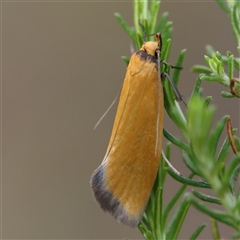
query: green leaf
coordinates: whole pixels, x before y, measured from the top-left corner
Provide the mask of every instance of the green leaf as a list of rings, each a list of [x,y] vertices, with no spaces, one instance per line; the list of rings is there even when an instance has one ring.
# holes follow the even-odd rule
[[[224,67],[222,62],[218,62],[217,66],[217,70],[218,76],[221,76],[219,77],[223,78],[225,71],[224,73],[224,68],[222,67]]]
[[[216,163],[217,162],[221,162],[222,164],[225,160],[229,152],[230,144],[228,137],[226,137],[221,148],[217,157]]]
[[[228,62],[228,75],[229,79],[232,79],[233,78],[234,70],[234,57],[232,54],[230,57],[229,55]]]
[[[207,202],[214,203],[220,205],[221,205],[221,203],[219,199],[215,197],[210,196],[199,192],[193,189],[192,192],[193,193],[195,197],[199,198],[199,199]]]
[[[156,33],[157,30],[156,29],[158,14],[160,6],[160,1],[158,2],[153,2],[152,0],[151,5],[151,13],[150,17],[151,17],[150,23],[151,22],[150,34]]]
[[[234,3],[233,8],[230,13],[231,19],[231,24],[234,35],[237,42],[239,44],[240,37],[240,33],[239,18],[238,13],[237,4],[235,4]]]
[[[209,96],[205,98],[204,101],[204,106],[207,107],[210,103],[212,100],[212,96]]]
[[[165,165],[166,165],[165,161],[161,158],[160,164],[158,169],[158,173],[148,202],[147,206],[145,210],[145,213],[142,219],[142,222],[147,226],[149,230],[152,230],[154,238],[156,238],[156,234],[160,232],[159,227],[163,227],[160,224],[162,220],[162,209],[163,205],[162,192],[162,188],[163,188],[166,175]],[[167,147],[166,149],[167,153],[169,150]],[[158,230],[156,228],[156,224],[158,225]],[[156,222],[157,218],[159,220]],[[159,218],[157,217],[160,216]]]
[[[206,160],[210,158],[208,155],[209,151],[209,147],[210,141],[209,136],[210,128],[214,112],[215,112],[215,108],[212,106],[208,106],[207,109],[204,105],[204,101],[200,98],[201,97],[195,96],[191,99],[188,110],[187,114],[187,118],[188,132],[190,137],[190,141],[192,149],[195,155],[200,160]],[[199,166],[200,162],[198,161],[194,161],[195,166]],[[204,161],[204,164],[208,163],[208,161]],[[210,162],[207,166],[204,167],[209,167]]]
[[[238,70],[240,70],[240,60],[238,59],[234,59],[234,67]],[[240,50],[240,45],[239,48]]]
[[[126,64],[128,65],[130,60],[129,58],[125,56],[121,56],[121,57]]]
[[[135,36],[136,40],[135,39],[135,43],[137,47],[137,49],[140,49],[143,43],[143,41],[142,34],[137,33]]]
[[[178,235],[187,213],[190,206],[190,204],[184,197],[178,206],[175,213],[174,214],[168,225],[168,228],[166,234],[166,239],[178,239]]]
[[[201,82],[201,75],[202,77],[201,73],[199,77],[198,77],[193,90],[192,93],[190,100],[191,102],[192,97],[196,95],[198,96],[199,94],[201,84],[202,80]]]
[[[164,98],[164,105],[167,112],[170,117],[174,122],[180,129],[186,138],[188,138],[187,134],[186,125],[186,120],[184,115],[177,100],[175,100],[175,94],[171,85],[168,80],[163,82]]]
[[[141,6],[141,15],[142,13],[141,18],[146,19],[148,19],[148,1],[139,1],[139,3]]]
[[[217,59],[221,62],[222,62],[222,57],[221,53],[217,51],[216,54]]]
[[[232,238],[235,239],[239,240],[240,238],[240,233],[238,232],[232,234]]]
[[[134,15],[133,13],[134,17],[134,25],[136,33],[136,34],[140,34],[141,32],[141,28],[138,23],[139,19],[141,19],[142,15],[141,17],[141,2],[137,0],[134,0],[133,3]]]
[[[235,134],[233,137],[234,142],[236,146],[237,151],[240,152],[240,140]]]
[[[218,227],[217,221],[215,219],[211,219],[212,228],[212,232],[213,238],[214,240],[218,240],[221,239]]]
[[[162,30],[163,30],[165,25],[166,25],[168,14],[169,16],[168,12],[164,12],[166,13],[163,13],[160,19],[156,28],[157,33],[158,32],[162,32]]]
[[[145,40],[149,41],[150,40],[148,35],[152,33],[149,31],[149,29],[148,20],[145,18],[141,18],[141,24],[144,26],[147,36],[146,35],[147,39]],[[144,36],[144,32],[141,31],[141,35]]]
[[[238,165],[234,170],[231,176],[230,180],[230,184],[232,192],[234,192],[235,184],[239,175],[240,171],[240,165]]]
[[[197,181],[187,178],[186,178],[175,173],[172,169],[168,168],[167,167],[167,171],[171,177],[172,177],[177,181],[187,185],[192,186],[204,188],[211,188],[211,187],[208,183],[201,181]]]
[[[163,187],[166,179],[167,173],[166,168],[167,164],[161,155],[161,163],[160,165],[161,169],[159,169],[159,174],[158,174],[160,178],[159,186]],[[165,152],[165,154],[168,160],[170,161],[171,145],[172,144],[168,142],[166,145]]]
[[[206,51],[209,56],[211,56],[216,53],[215,49],[210,45],[207,45],[206,47]],[[205,56],[204,55],[204,57],[205,57]],[[206,59],[205,58],[205,60],[206,60]]]
[[[144,225],[147,229],[150,229],[149,222],[148,221],[148,217],[146,213],[146,209],[141,220],[140,224]]]
[[[133,29],[131,29],[123,19],[121,15],[122,14],[120,14],[116,12],[114,14],[120,24],[125,31],[131,38],[133,41],[134,43],[135,41],[134,33],[135,35],[135,33]]]
[[[188,192],[185,196],[189,202],[196,208],[203,213],[204,213],[213,218],[219,221],[220,222],[224,223],[229,226],[233,227],[238,230],[238,225],[235,224],[229,216],[225,212],[217,210],[212,210],[214,209],[209,208],[204,204],[201,202],[199,202],[192,198]]]
[[[224,86],[228,86],[229,88],[229,84],[226,83],[225,80],[219,77],[207,76],[203,75],[201,78],[201,80],[203,80],[213,82],[218,82],[224,85]]]
[[[172,75],[172,78],[176,86],[178,85],[179,78],[181,70],[182,69],[179,69],[175,68]],[[176,63],[176,66],[181,67],[183,62],[186,51],[186,49],[183,49],[180,53],[178,57],[178,59]]]
[[[212,72],[212,70],[208,67],[200,65],[194,65],[191,69],[192,72],[200,73],[211,74]]]
[[[162,214],[163,202],[163,198],[162,193],[163,195],[163,190],[162,188],[158,188],[155,194],[155,201],[154,218],[154,231],[156,240],[161,238],[161,227],[163,227],[162,224]]]
[[[228,167],[225,171],[222,179],[223,185],[227,185],[228,184],[230,179],[231,179],[231,177],[235,171],[235,170],[238,165],[240,161],[240,154],[236,154],[233,159],[230,163]]]
[[[222,90],[221,94],[223,97],[228,98],[234,98],[235,96],[229,92],[223,91]]]
[[[210,61],[211,61],[210,57],[209,57],[205,55],[204,54],[204,58],[207,64],[210,65]]]
[[[206,224],[202,224],[201,226],[196,229],[196,230],[189,239],[189,240],[193,240],[197,239],[197,238],[201,232],[206,226]]]
[[[169,37],[171,29],[172,23],[173,22],[167,22],[163,29],[161,34],[162,38],[162,47],[163,45],[161,55],[163,60],[168,61],[168,60],[170,49],[169,50],[171,43],[171,39]]]
[[[188,152],[188,153],[184,151],[182,151],[183,160],[186,165],[191,171],[197,175],[198,175],[202,174],[199,171],[199,170],[195,164],[194,166],[194,162],[199,160],[196,159],[196,156],[191,152],[192,153]]]
[[[225,1],[220,0],[216,0],[216,1],[222,9],[224,11],[228,14],[230,13],[230,9],[229,8],[225,2]]]
[[[183,142],[183,141],[178,139],[175,137],[169,132],[164,128],[163,130],[163,134],[166,139],[167,139],[175,145],[182,149],[186,151],[188,151],[189,147],[189,146],[184,143]]]
[[[169,203],[168,204],[164,211],[163,218],[163,224],[165,225],[167,218],[169,214],[169,213],[172,209],[183,193],[187,186],[187,184],[186,184],[182,186],[173,197]],[[189,181],[194,175],[193,173],[188,176]]]
[[[153,214],[154,210],[153,212],[154,204],[154,194],[156,194],[152,192],[146,208],[145,211],[145,213],[142,219],[142,222],[146,225],[149,230],[154,231],[154,221]]]
[[[216,127],[212,132],[210,136],[210,144],[208,150],[208,156],[214,159],[217,148],[219,140],[224,129],[226,125],[226,122],[229,117],[230,116],[226,115],[220,120],[218,122]]]
[[[139,224],[138,227],[144,237],[145,240],[154,240],[154,239],[151,232],[145,228],[142,224]]]
[[[171,39],[169,39],[165,42],[163,42],[163,48],[161,54],[161,60],[165,60],[167,63],[169,56],[170,53]]]

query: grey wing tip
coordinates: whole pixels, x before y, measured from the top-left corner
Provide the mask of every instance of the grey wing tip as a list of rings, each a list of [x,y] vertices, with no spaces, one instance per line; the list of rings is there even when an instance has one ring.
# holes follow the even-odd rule
[[[100,205],[103,210],[108,212],[118,221],[122,224],[132,228],[137,227],[139,223],[139,219],[131,218],[129,216],[125,210],[124,207],[119,201],[107,187],[105,184],[104,178],[105,172],[104,174],[104,169],[102,165],[100,165],[94,172],[91,178],[90,184],[91,184],[92,191],[95,198]]]

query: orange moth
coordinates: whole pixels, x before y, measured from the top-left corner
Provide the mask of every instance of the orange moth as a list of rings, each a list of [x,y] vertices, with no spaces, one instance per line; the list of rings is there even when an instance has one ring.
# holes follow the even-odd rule
[[[127,69],[125,78],[122,89],[110,140],[105,156],[101,164],[93,173],[91,180],[91,185],[94,196],[104,211],[108,211],[111,214],[120,222],[131,227],[136,227],[140,221],[148,201],[156,176],[161,154],[164,103],[162,83],[160,73],[160,54],[162,42],[160,34],[155,34],[156,40],[144,43],[140,49],[132,55]]]

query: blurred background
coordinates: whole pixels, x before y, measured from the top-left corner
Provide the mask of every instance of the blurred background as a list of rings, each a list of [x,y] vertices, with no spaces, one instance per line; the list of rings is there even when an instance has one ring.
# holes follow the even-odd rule
[[[108,144],[117,104],[111,110],[95,131],[93,127],[114,99],[124,80],[126,65],[121,59],[122,55],[130,56],[130,40],[113,15],[115,11],[121,13],[128,24],[133,25],[133,5],[131,1],[120,1],[68,2],[40,1],[16,2],[4,1],[2,5],[2,207],[2,238],[7,239],[124,239],[142,239],[138,229],[131,229],[121,225],[108,214],[103,212],[92,197],[89,181],[93,170],[101,163]],[[194,64],[204,64],[205,44],[210,44],[224,55],[228,49],[237,56],[236,45],[227,16],[214,1],[202,1],[162,1],[160,12],[169,12],[168,20],[173,21],[173,34],[170,62],[173,66],[181,49],[187,49],[184,65],[180,79],[179,89],[187,102],[197,76],[189,71]],[[213,102],[217,107],[216,120],[226,114],[230,114],[235,128],[239,126],[239,99],[223,99],[220,95],[220,91],[227,90],[218,83],[203,82],[204,96],[213,95]],[[209,218],[191,207],[181,232],[179,239],[188,239],[199,224],[208,223],[207,227],[200,236],[201,240],[211,238],[211,228]],[[176,168],[186,176],[190,173],[183,164],[178,149],[174,146],[171,160]],[[168,177],[163,200],[167,203],[181,185]],[[176,135],[182,137],[166,114],[164,127]],[[222,238],[228,239],[233,231],[220,224]]]

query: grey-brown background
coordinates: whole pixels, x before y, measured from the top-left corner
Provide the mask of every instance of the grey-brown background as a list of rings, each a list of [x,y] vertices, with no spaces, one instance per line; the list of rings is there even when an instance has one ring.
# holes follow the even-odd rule
[[[115,97],[123,81],[126,67],[120,56],[129,54],[130,40],[113,16],[113,12],[120,12],[128,23],[132,24],[132,1],[57,2],[47,1],[11,2],[4,1],[2,7],[2,167],[2,238],[41,239],[121,239],[125,237],[136,239],[142,238],[137,229],[130,229],[119,224],[108,214],[103,213],[92,197],[89,185],[89,180],[92,172],[101,162],[107,146],[115,113],[116,105],[94,132],[93,127]],[[223,54],[228,50],[236,53],[236,44],[233,38],[227,17],[214,1],[200,2],[196,1],[182,2],[162,1],[161,13],[168,10],[174,29],[170,62],[174,64],[180,50],[186,47],[187,51],[179,87],[186,101],[188,100],[197,75],[189,72],[193,64],[204,63],[205,44],[211,44]],[[225,87],[211,83],[203,83],[205,94],[213,94],[213,103],[218,106],[217,118],[225,114],[232,116],[234,126],[238,128],[239,102],[235,99],[223,101],[219,93]],[[187,239],[196,227],[205,222],[210,224],[209,219],[191,207],[179,239]],[[169,178],[164,198],[166,203],[180,185]],[[175,165],[185,176],[189,172],[182,166],[179,150],[175,150],[172,159]],[[178,135],[177,130],[166,115],[164,126],[172,132]],[[222,235],[225,239],[229,238],[232,230],[220,224]],[[201,239],[211,238],[210,225],[201,234]]]

